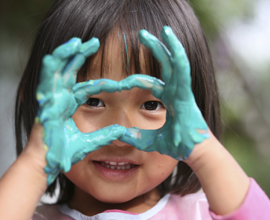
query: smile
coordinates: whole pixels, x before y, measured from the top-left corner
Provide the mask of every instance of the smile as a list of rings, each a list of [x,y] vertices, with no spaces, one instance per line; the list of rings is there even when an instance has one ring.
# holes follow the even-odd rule
[[[134,162],[129,161],[113,160],[115,161],[105,160],[101,160],[99,161],[93,161],[93,164],[98,175],[103,179],[107,181],[125,181],[129,179],[132,179],[136,173],[137,173],[138,169],[141,165],[133,163]]]
[[[127,170],[132,168],[136,166],[137,165],[132,164],[128,162],[116,162],[110,161],[107,161],[99,163],[104,167],[108,168],[109,169],[123,170]]]

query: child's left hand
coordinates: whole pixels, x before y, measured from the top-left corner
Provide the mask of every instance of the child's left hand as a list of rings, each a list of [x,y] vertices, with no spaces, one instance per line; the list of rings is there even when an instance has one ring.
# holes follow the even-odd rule
[[[191,87],[190,65],[184,48],[173,32],[170,27],[164,27],[161,33],[161,37],[168,47],[168,49],[154,36],[149,33],[145,30],[141,30],[139,37],[142,44],[151,49],[153,56],[157,59],[161,66],[161,74],[165,84],[164,89],[158,96],[152,91],[153,95],[160,99],[167,108],[166,122],[163,127],[157,130],[143,130],[136,128],[131,128],[127,130],[132,134],[135,134],[131,137],[123,136],[119,140],[130,144],[141,150],[148,151],[157,151],[163,154],[166,154],[178,160],[186,159],[194,148],[195,144],[200,143],[205,139],[209,137],[208,127],[196,103]]]

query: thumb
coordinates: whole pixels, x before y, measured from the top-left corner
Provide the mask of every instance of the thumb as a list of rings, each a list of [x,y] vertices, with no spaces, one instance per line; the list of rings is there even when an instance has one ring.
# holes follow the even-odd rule
[[[80,161],[87,155],[93,151],[94,151],[106,145],[108,145],[113,141],[122,137],[127,132],[125,127],[115,124],[116,125],[111,125],[90,133],[83,133],[76,129],[77,131],[76,133],[72,132],[72,134],[67,138],[69,139],[67,143],[68,144],[69,154],[72,158],[72,164],[74,164]]]

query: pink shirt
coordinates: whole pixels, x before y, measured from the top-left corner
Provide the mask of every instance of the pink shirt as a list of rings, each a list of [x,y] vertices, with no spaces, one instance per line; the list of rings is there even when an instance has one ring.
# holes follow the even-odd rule
[[[225,216],[219,216],[210,211],[208,203],[204,193],[201,191],[181,197],[176,195],[171,195],[169,194],[165,196],[152,208],[144,213],[138,214],[131,213],[118,210],[108,210],[105,212],[92,216],[86,216],[75,210],[70,209],[67,205],[57,206],[59,205],[43,205],[38,207],[33,219],[34,220],[113,220],[111,219],[119,220],[123,219],[136,220],[143,220],[147,219],[152,220],[205,220],[270,220],[270,202],[267,196],[253,179],[250,179],[251,181],[250,187],[247,195],[243,203],[239,209],[232,213]]]

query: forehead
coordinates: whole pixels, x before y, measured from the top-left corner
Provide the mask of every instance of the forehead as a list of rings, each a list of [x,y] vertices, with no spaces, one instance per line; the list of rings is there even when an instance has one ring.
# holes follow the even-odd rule
[[[108,78],[119,81],[120,80],[125,77],[126,77],[126,73],[123,70],[124,58],[127,56],[123,56],[123,46],[117,33],[112,33],[101,46],[96,54],[91,61],[89,66],[88,69],[87,74],[88,78],[93,79],[104,78]]]
[[[152,58],[149,59],[149,50],[140,43],[138,37],[131,39],[131,36],[117,30],[110,32],[110,34],[102,42],[100,47],[98,51],[95,55],[91,57],[90,61],[87,66],[86,80],[93,79],[106,78],[118,81],[123,79],[129,75],[136,73],[141,74],[153,75],[152,71],[150,67],[150,62],[153,66]]]

